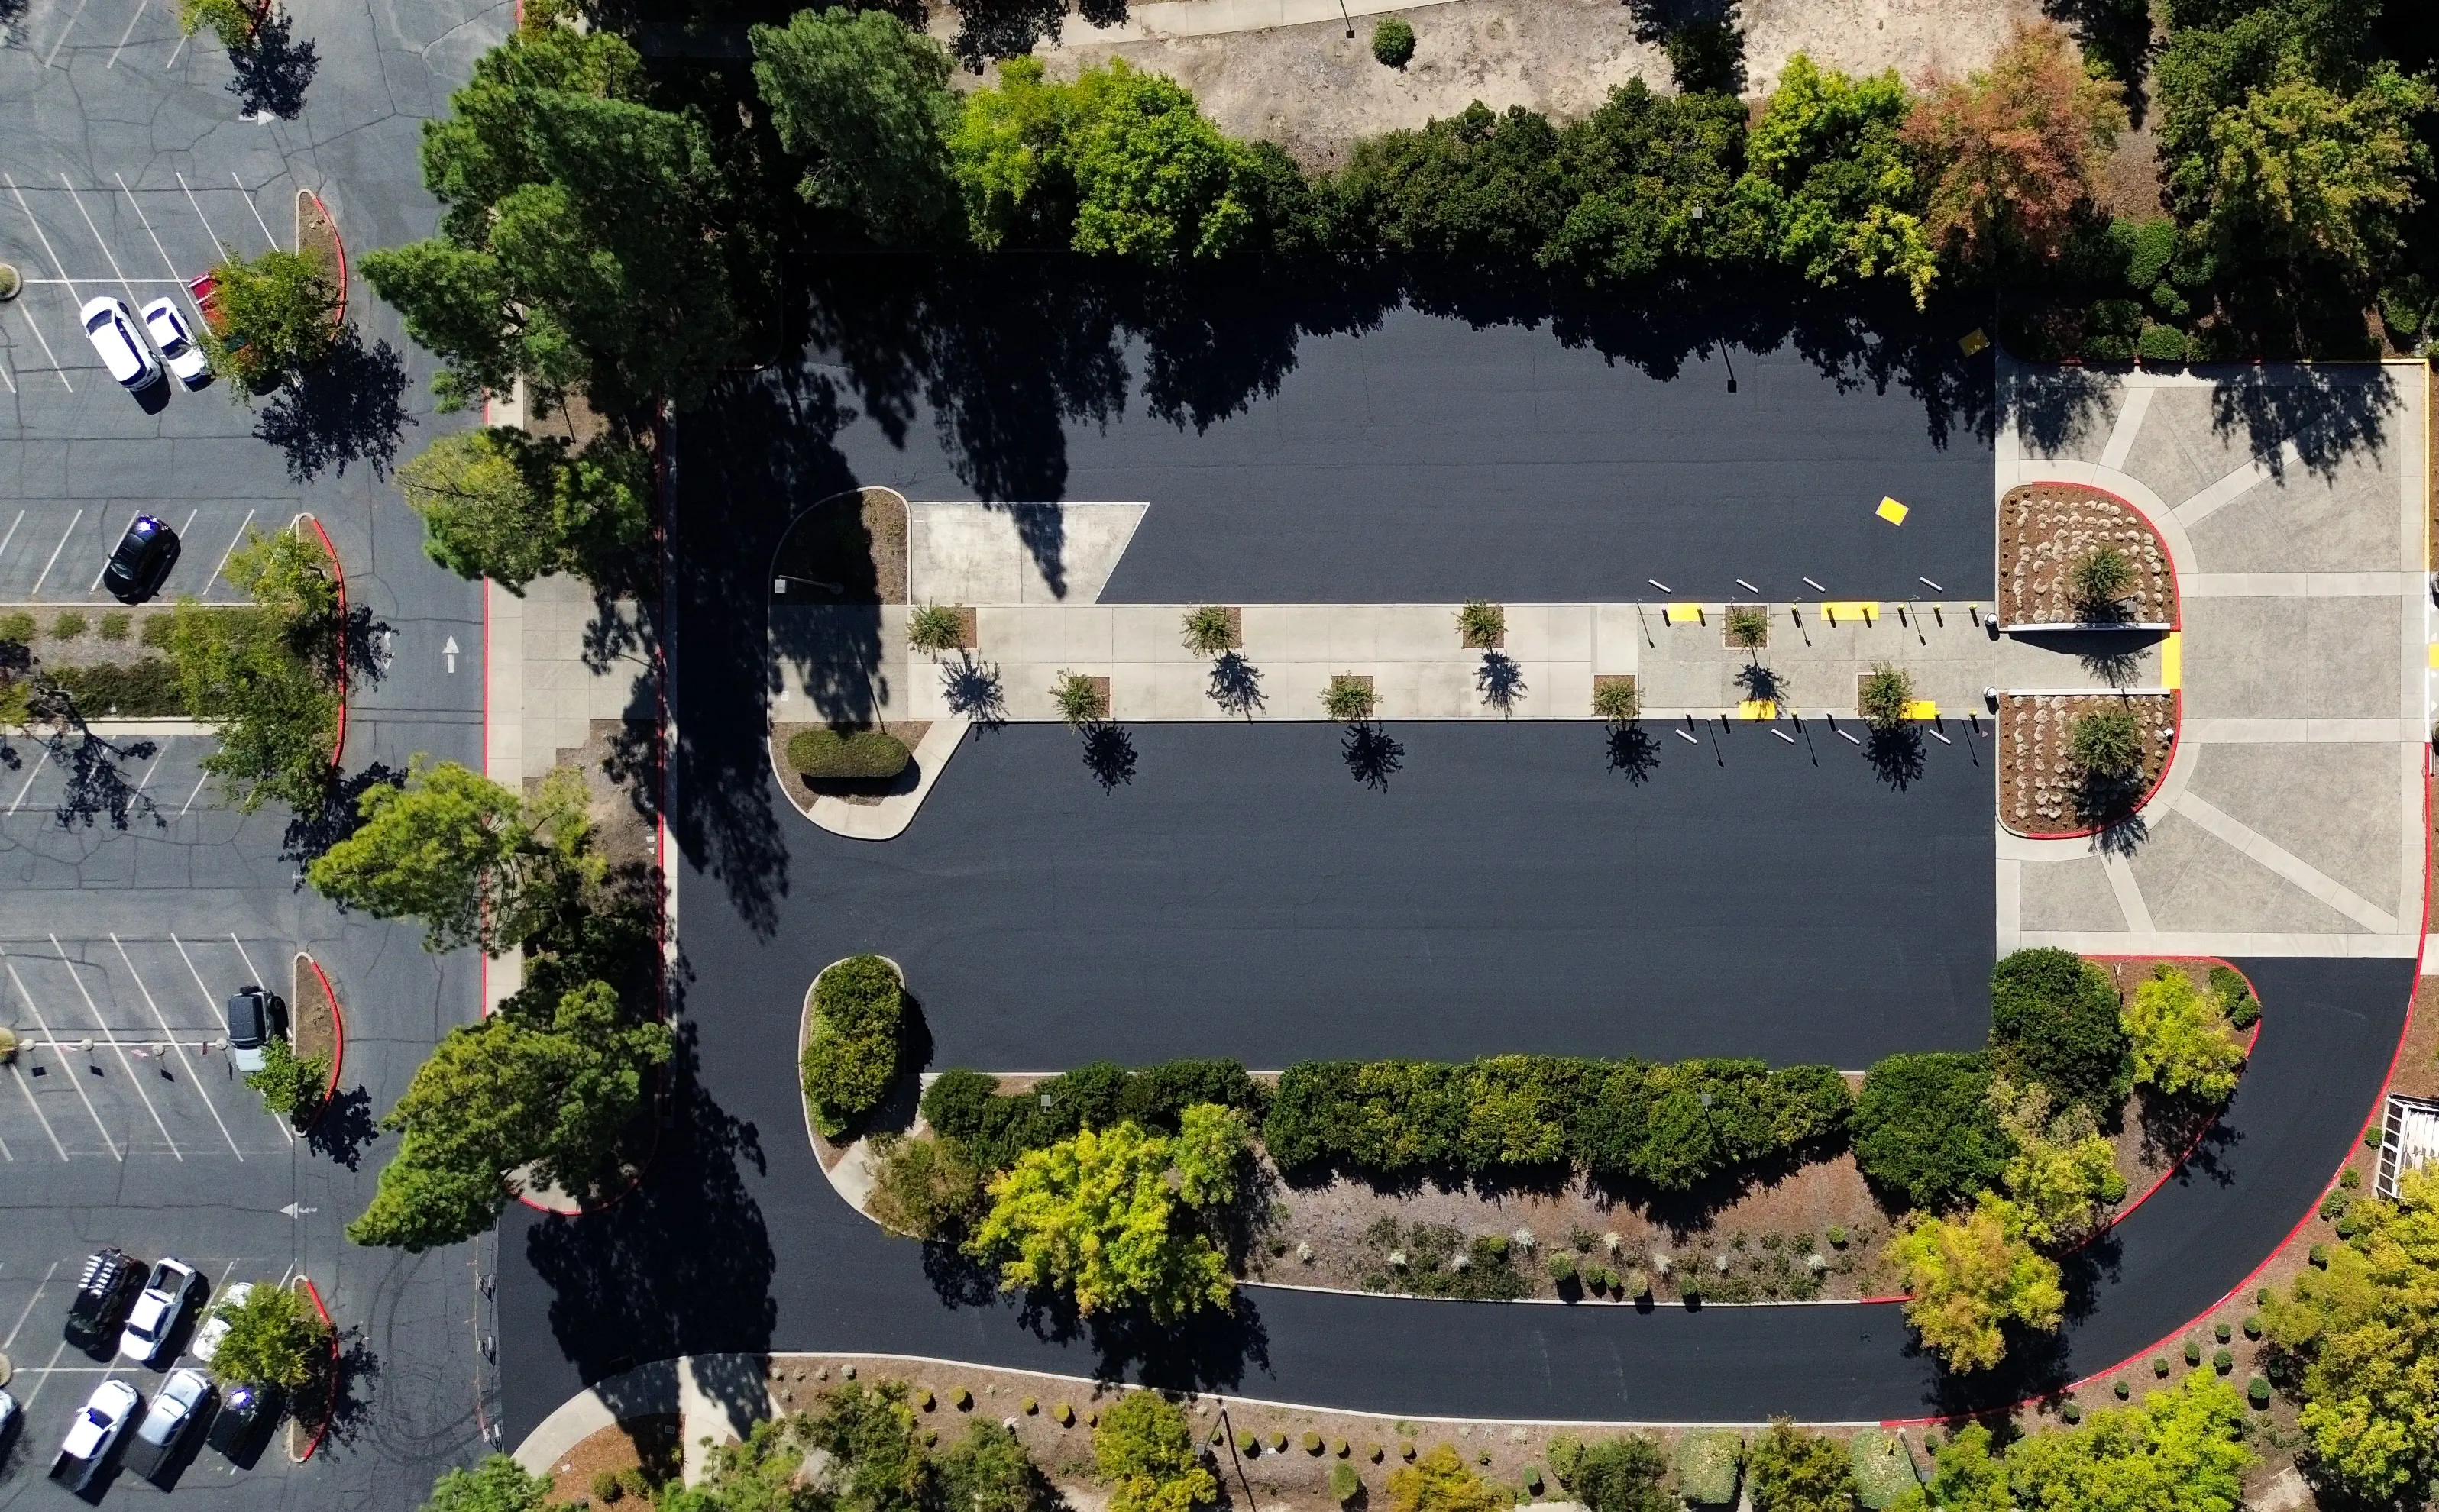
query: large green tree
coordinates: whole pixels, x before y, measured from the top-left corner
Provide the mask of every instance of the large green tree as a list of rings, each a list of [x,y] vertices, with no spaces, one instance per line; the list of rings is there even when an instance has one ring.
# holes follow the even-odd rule
[[[1593,115],[1561,130],[1556,146],[1561,178],[1559,200],[1572,203],[1535,254],[1542,264],[1575,271],[1588,279],[1640,278],[1709,254],[1742,164],[1747,113],[1741,101],[1726,94],[1655,95],[1639,79],[1615,90]]]
[[[604,436],[577,451],[562,437],[534,437],[508,427],[490,427],[440,436],[397,472],[401,494],[424,521],[426,555],[464,578],[490,579],[517,594],[537,577],[564,572],[596,581],[615,572],[649,528],[650,458],[632,445]]]
[[[327,270],[311,255],[272,249],[249,260],[224,249],[223,259],[210,270],[217,286],[202,336],[214,368],[234,375],[246,389],[263,390],[292,378],[329,352],[337,337],[338,289]]]
[[[1991,1058],[1995,1068],[2018,1082],[2045,1085],[2060,1103],[2078,1102],[2104,1117],[2127,1094],[2133,1083],[2133,1062],[2128,1038],[2121,1022],[2117,988],[2104,969],[2062,949],[2043,948],[2016,951],[1995,965],[1992,976]]]
[[[431,1497],[423,1505],[422,1512],[543,1512],[553,1485],[549,1477],[527,1473],[511,1456],[496,1453],[486,1456],[470,1468],[451,1469],[435,1482]]]
[[[2064,1297],[2058,1265],[2035,1251],[2024,1233],[2021,1213],[2011,1204],[1985,1191],[1972,1209],[1945,1219],[1914,1214],[1887,1246],[1887,1257],[1904,1278],[1909,1295],[1904,1311],[1927,1348],[1958,1373],[1993,1368],[2006,1357],[2005,1327],[2012,1325],[2040,1330],[2055,1329],[2062,1314]]]
[[[1899,135],[1913,101],[1895,71],[1860,79],[1819,67],[1804,53],[1793,54],[1746,143],[1750,169],[1737,187],[1737,212],[1753,228],[1762,255],[1825,288],[1880,277],[1899,281],[1920,305],[1937,275],[1936,255],[1921,218],[1926,197],[1914,158]]]
[[[1781,1418],[1755,1441],[1749,1454],[1745,1472],[1755,1512],[1845,1512],[1856,1504],[1857,1486],[1845,1446],[1816,1432],[1798,1429]]]
[[[244,1298],[237,1302],[216,1301],[212,1310],[230,1324],[210,1362],[213,1377],[223,1385],[249,1383],[274,1385],[291,1393],[300,1389],[328,1364],[331,1330],[309,1298],[292,1287],[256,1281]]]
[[[641,1108],[648,1072],[668,1060],[673,1040],[666,1024],[632,1021],[608,985],[595,982],[562,995],[546,1019],[514,1004],[443,1037],[383,1125],[401,1133],[401,1147],[383,1172],[371,1206],[347,1230],[353,1242],[418,1250],[463,1240],[490,1227],[511,1196],[509,1173],[525,1167],[535,1182],[580,1193],[614,1166],[619,1138]]]
[[[342,696],[336,596],[327,555],[316,540],[292,531],[266,533],[250,528],[245,543],[231,552],[222,575],[254,602],[245,610],[205,609],[192,600],[182,600],[173,611],[167,649],[189,716],[212,723],[218,743],[201,763],[238,808],[249,813],[275,797],[301,812],[318,814],[330,781]]]
[[[365,255],[359,267],[379,293],[400,310],[410,333],[448,365],[436,384],[446,403],[461,403],[524,377],[544,403],[579,386],[606,413],[630,414],[653,398],[691,402],[715,376],[734,343],[734,324],[717,250],[709,146],[698,122],[645,103],[641,62],[627,44],[607,31],[580,32],[539,11],[517,33],[477,62],[474,80],[452,96],[450,117],[426,125],[421,154],[426,184],[445,206],[439,237]]]
[[[786,26],[751,27],[755,78],[783,147],[809,161],[798,188],[808,201],[839,211],[883,242],[918,240],[941,228],[959,208],[947,143],[962,114],[957,98],[946,87],[952,62],[943,47],[884,10],[833,9],[798,10]]]
[[[1999,1181],[2014,1147],[1989,1102],[1991,1076],[1985,1057],[1976,1053],[1930,1052],[1889,1056],[1870,1068],[1856,1104],[1851,1125],[1857,1160],[1865,1177],[1910,1206],[1938,1211],[1967,1200]]]

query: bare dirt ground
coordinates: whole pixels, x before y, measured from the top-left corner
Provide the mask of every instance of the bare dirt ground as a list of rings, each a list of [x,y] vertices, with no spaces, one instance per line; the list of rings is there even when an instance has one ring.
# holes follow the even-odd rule
[[[1638,77],[1662,91],[1674,87],[1666,62],[1656,44],[1637,40],[1636,10],[1617,0],[1446,0],[1401,12],[1416,31],[1416,54],[1402,70],[1378,64],[1367,50],[1373,17],[1357,17],[1352,40],[1340,21],[1247,32],[1111,44],[1072,15],[1060,44],[1037,49],[1059,78],[1115,57],[1173,77],[1196,92],[1207,113],[1229,133],[1274,140],[1312,167],[1335,164],[1352,138],[1456,114],[1476,98],[1497,110],[1518,103],[1567,120],[1591,113],[1613,88]],[[2014,22],[2039,19],[2039,0],[1747,0],[1743,6],[1748,97],[1768,93],[1791,55],[1804,51],[1820,64],[1856,73],[1896,68],[1912,82],[1932,71],[1959,74],[1984,63],[2003,44]],[[944,13],[934,27],[955,26]]]

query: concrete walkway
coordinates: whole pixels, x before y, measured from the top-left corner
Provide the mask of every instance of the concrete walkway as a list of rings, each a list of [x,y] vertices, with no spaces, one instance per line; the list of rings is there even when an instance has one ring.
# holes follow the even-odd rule
[[[1998,949],[2047,944],[2086,952],[2412,956],[2421,945],[2431,641],[2425,532],[2430,513],[2428,367],[2395,365],[2255,370],[2225,376],[2003,369],[2007,423],[2000,437],[1996,493],[2040,478],[2090,484],[2126,498],[2159,525],[2177,571],[2185,618],[2162,681],[2182,691],[2181,739],[2162,790],[2139,818],[2094,841],[1999,840]]]

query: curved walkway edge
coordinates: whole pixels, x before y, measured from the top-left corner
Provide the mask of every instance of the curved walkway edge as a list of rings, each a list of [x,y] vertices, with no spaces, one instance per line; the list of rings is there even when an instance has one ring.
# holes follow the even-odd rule
[[[912,754],[919,774],[917,786],[909,792],[885,796],[871,804],[854,804],[839,798],[815,795],[810,808],[797,804],[798,811],[821,828],[850,839],[887,841],[904,833],[973,721],[963,716],[952,716],[934,721]],[[795,801],[774,763],[773,775],[781,792]]]

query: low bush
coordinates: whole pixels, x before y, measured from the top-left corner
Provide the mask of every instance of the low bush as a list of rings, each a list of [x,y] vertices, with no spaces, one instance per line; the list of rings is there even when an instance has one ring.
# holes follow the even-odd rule
[[[1237,1061],[1191,1059],[1161,1063],[1130,1071],[1110,1062],[1090,1062],[1018,1094],[1000,1094],[996,1077],[967,1070],[952,1070],[936,1078],[923,1095],[920,1109],[936,1133],[962,1146],[972,1165],[985,1173],[1007,1168],[1027,1149],[1045,1148],[1086,1128],[1102,1130],[1126,1121],[1163,1134],[1176,1134],[1184,1110],[1202,1103],[1219,1104],[1258,1118],[1263,1107],[1261,1092]]]
[[[1481,600],[1469,600],[1459,608],[1457,618],[1462,643],[1469,649],[1492,649],[1504,640],[1505,625],[1504,606]]]
[[[1902,1440],[1895,1434],[1873,1428],[1858,1432],[1847,1443],[1849,1463],[1860,1504],[1872,1512],[1882,1512],[1919,1485],[1914,1463]]]
[[[2198,1341],[2186,1340],[2183,1348],[2183,1355],[2188,1367],[2199,1366],[2202,1359],[2202,1350]]]
[[[1323,1438],[1317,1431],[1308,1430],[1299,1438],[1300,1447],[1309,1454],[1317,1456],[1322,1452],[1324,1446]]]
[[[2210,991],[2217,1000],[2230,1023],[2239,1031],[2249,1029],[2260,1017],[2259,1005],[2243,975],[2233,968],[2223,965],[2214,965],[2209,973]]]
[[[116,718],[134,719],[196,716],[187,704],[173,664],[160,657],[146,657],[131,664],[100,664],[78,666],[45,666],[39,670],[36,681],[49,684],[69,694],[80,715],[88,719]]]
[[[1199,655],[1217,655],[1231,649],[1236,643],[1228,609],[1222,606],[1207,605],[1191,610],[1184,616],[1182,626],[1184,647]]]
[[[2105,969],[2063,949],[2019,950],[1998,963],[1993,970],[1990,1053],[1993,1068],[2017,1082],[2039,1082],[2062,1103],[2079,1102],[2104,1118],[2126,1097],[2133,1082],[2132,1048],[2121,1021],[2118,991]]]
[[[123,611],[104,613],[100,617],[98,626],[98,633],[104,642],[120,643],[127,639],[132,624],[133,615]]]
[[[1271,1155],[1285,1169],[1335,1165],[1380,1176],[1437,1172],[1476,1177],[1522,1169],[1577,1167],[1603,1181],[1634,1180],[1680,1192],[1736,1169],[1835,1139],[1845,1130],[1851,1099],[1841,1076],[1825,1065],[1771,1069],[1759,1060],[1692,1060],[1671,1064],[1514,1056],[1460,1063],[1400,1061],[1297,1063],[1284,1074],[1262,1130]]]
[[[2112,1383],[2111,1392],[2121,1401],[2130,1399],[2131,1383],[2123,1378],[2119,1378]]]
[[[2263,1325],[2259,1315],[2248,1315],[2242,1322],[2242,1330],[2247,1340],[2257,1341],[2263,1336]]]
[[[1882,663],[1873,667],[1860,681],[1858,696],[1858,714],[1875,729],[1893,730],[1903,722],[1905,705],[1914,699],[1914,685],[1910,673],[1892,665]]]
[[[246,1084],[262,1096],[266,1110],[300,1128],[319,1110],[329,1086],[329,1067],[323,1058],[298,1058],[284,1037],[274,1036],[263,1044],[264,1068],[245,1076]]]
[[[1593,712],[1598,717],[1613,724],[1630,723],[1639,717],[1639,695],[1637,683],[1620,680],[1599,684],[1594,689],[1593,697]]]
[[[2143,329],[2136,341],[2135,355],[2147,364],[2163,365],[2181,365],[2188,359],[2191,344],[2185,332],[2175,327],[2149,322]]]
[[[2225,1015],[2220,995],[2198,988],[2182,969],[2163,961],[2136,988],[2131,1001],[2121,1009],[2121,1020],[2132,1049],[2134,1080],[2167,1095],[2215,1105],[2223,1103],[2234,1094],[2245,1056],[2243,1041]]]
[[[910,1139],[895,1134],[881,1134],[872,1141],[879,1165],[874,1186],[865,1208],[876,1220],[896,1231],[925,1239],[957,1238],[983,1201],[982,1178],[962,1144],[951,1139]]]
[[[1332,1465],[1327,1485],[1332,1498],[1343,1505],[1353,1502],[1362,1489],[1360,1476],[1352,1465],[1343,1462]]]
[[[883,780],[900,774],[911,760],[911,752],[899,738],[878,730],[841,730],[824,728],[800,731],[791,737],[786,750],[791,768],[809,780]]]
[[[81,637],[89,627],[89,620],[83,613],[76,611],[63,611],[56,616],[51,629],[51,638],[59,640],[73,640]]]
[[[1979,1054],[1934,1052],[1889,1056],[1869,1069],[1854,1110],[1851,1128],[1857,1163],[1868,1180],[1909,1206],[1937,1211],[1956,1204],[1997,1183],[2015,1149],[1989,1099],[1991,1076],[1986,1058]],[[1843,1243],[1843,1232],[1832,1232],[1832,1244]]]
[[[1413,57],[1415,47],[1415,36],[1410,23],[1399,17],[1390,15],[1375,25],[1370,43],[1370,51],[1378,62],[1393,68],[1402,68]]]
[[[1748,650],[1759,649],[1767,645],[1770,620],[1768,609],[1755,605],[1731,605],[1726,612],[1726,640],[1730,646]]]
[[[2103,781],[2121,781],[2134,776],[2140,770],[2144,745],[2135,714],[2125,708],[2102,708],[2077,717],[2070,729],[2069,756],[2087,777]]]
[[[1570,1485],[1575,1478],[1576,1468],[1584,1453],[1585,1447],[1581,1439],[1570,1434],[1558,1434],[1548,1440],[1544,1451],[1544,1458],[1554,1477],[1562,1485]]]
[[[1334,674],[1321,694],[1325,712],[1331,720],[1349,723],[1362,723],[1371,720],[1377,706],[1377,698],[1372,684],[1367,678],[1352,674]]]
[[[896,969],[881,956],[866,954],[847,958],[824,971],[813,991],[813,1028],[799,1062],[804,1094],[818,1129],[825,1138],[838,1139],[881,1102],[899,1075],[905,996]]]
[[[1108,702],[1097,682],[1086,674],[1062,670],[1056,677],[1050,690],[1052,702],[1061,720],[1072,726],[1079,727],[1106,720],[1109,716]]]
[[[2231,1341],[2233,1331],[2231,1325],[2223,1320],[2214,1325],[2214,1336],[2216,1342],[2223,1344]]]
[[[1546,1262],[1548,1272],[1554,1284],[1563,1286],[1577,1279],[1578,1269],[1576,1257],[1571,1254],[1564,1251],[1551,1254]]]
[[[1581,1450],[1567,1481],[1576,1499],[1593,1512],[1675,1512],[1676,1503],[1667,1491],[1667,1460],[1659,1443],[1648,1435],[1633,1434],[1596,1441]]]
[[[1680,1436],[1676,1451],[1675,1468],[1679,1491],[1688,1503],[1702,1506],[1727,1506],[1736,1502],[1744,1458],[1743,1435],[1732,1430],[1692,1430]]]
[[[2254,1376],[2248,1381],[2247,1397],[2250,1405],[2256,1410],[2268,1410],[2271,1400],[2271,1383],[2263,1377]]]
[[[2156,1379],[2164,1379],[2171,1373],[2171,1365],[2169,1360],[2163,1356],[2154,1356],[2151,1362],[2152,1371]]]
[[[14,611],[0,614],[0,641],[23,645],[33,640],[37,630],[36,622],[32,614],[22,611]]]
[[[2231,1350],[2222,1348],[2216,1351],[2212,1358],[2213,1368],[2217,1375],[2224,1376],[2230,1373],[2234,1367],[2234,1360]]]

